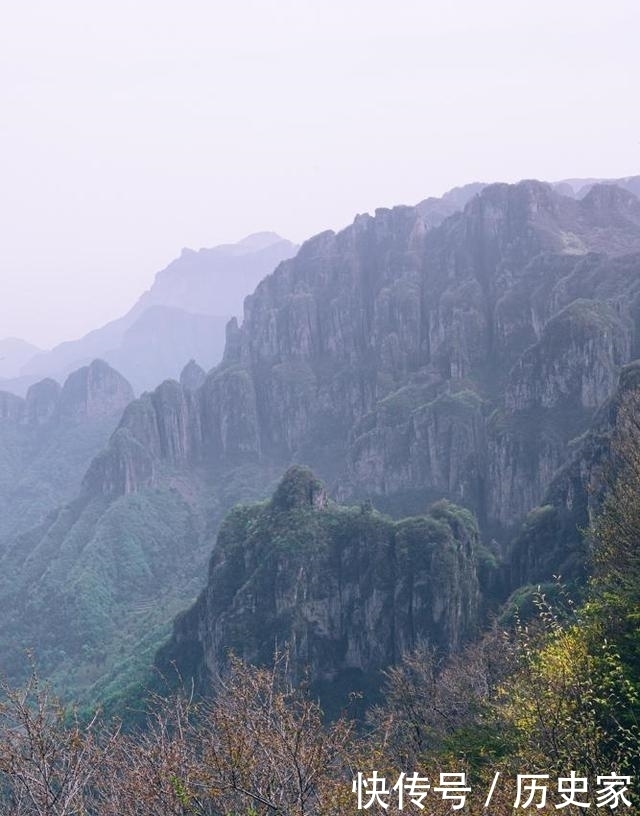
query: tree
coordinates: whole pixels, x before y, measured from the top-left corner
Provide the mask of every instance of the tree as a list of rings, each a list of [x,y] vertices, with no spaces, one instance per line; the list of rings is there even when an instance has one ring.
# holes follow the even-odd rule
[[[210,793],[229,812],[241,812],[251,807],[255,812],[304,816],[319,814],[341,813],[340,796],[346,789],[344,784],[352,727],[344,718],[325,726],[321,709],[305,688],[293,687],[289,676],[288,657],[285,653],[277,656],[271,668],[254,668],[232,657],[229,673],[219,682],[216,696],[202,707],[198,736],[202,759],[201,774],[196,787]]]
[[[117,730],[99,729],[97,717],[86,723],[80,722],[76,712],[68,712],[50,694],[47,686],[41,684],[34,671],[24,688],[16,690],[4,684],[0,684],[3,700],[0,706],[0,775],[3,807],[2,812],[8,816],[74,816],[85,813],[85,799],[101,772],[104,760],[117,738]]]

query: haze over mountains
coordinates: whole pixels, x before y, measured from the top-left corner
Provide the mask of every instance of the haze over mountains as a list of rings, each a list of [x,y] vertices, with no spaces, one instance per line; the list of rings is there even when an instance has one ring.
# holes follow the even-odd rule
[[[5,338],[0,341],[0,381],[19,376],[23,366],[42,350],[23,340],[16,338]]]
[[[84,472],[93,458],[107,442],[128,403],[133,399],[133,390],[124,378],[102,361],[95,361],[68,376],[62,388],[55,380],[45,379],[30,387],[25,399],[0,390],[0,542],[41,523],[48,513],[77,493]]]
[[[513,589],[555,574],[578,575],[581,569],[581,537],[599,458],[591,434],[606,438],[616,421],[613,406],[636,388],[633,361],[640,351],[640,200],[629,190],[637,181],[627,178],[621,185],[595,184],[583,195],[536,181],[463,187],[442,198],[358,216],[346,230],[316,235],[268,275],[245,302],[244,321],[229,324],[223,362],[210,372],[190,363],[179,381],[168,381],[128,405],[107,447],[94,458],[74,499],[4,548],[0,568],[11,579],[0,586],[0,641],[8,670],[19,676],[23,646],[34,646],[48,675],[64,690],[102,699],[144,674],[174,615],[187,607],[202,588],[207,559],[215,546],[209,586],[188,615],[181,616],[160,660],[167,666],[173,661],[204,684],[220,662],[225,643],[245,644],[248,659],[269,652],[270,636],[295,639],[297,663],[329,660],[334,677],[362,676],[395,660],[394,635],[408,647],[442,623],[451,644],[460,644]],[[431,567],[409,591],[407,573],[393,566],[404,546],[416,557],[442,558],[448,602],[429,587]],[[326,484],[330,498],[363,504],[363,518],[312,497],[325,494],[310,476],[280,478],[294,463],[309,465]],[[398,623],[381,649],[375,643],[374,614],[379,600]],[[355,640],[338,626],[351,602],[362,605],[366,630]],[[214,542],[224,515],[236,502],[266,498],[280,484],[271,504],[232,515]],[[310,546],[299,580],[286,574],[287,547]],[[179,269],[198,280],[198,254],[185,253],[167,277]],[[322,587],[337,584],[345,588],[345,607],[333,606]],[[416,515],[421,521],[393,526],[373,508],[401,517]],[[377,564],[357,581],[359,561],[373,551]],[[443,499],[461,506],[430,513],[429,504]],[[244,565],[241,585],[219,581]],[[341,551],[349,582],[329,554]],[[258,627],[268,618],[274,625],[271,635]],[[343,545],[354,534],[359,546]],[[260,607],[260,622],[248,612]],[[290,521],[296,535],[284,535]]]
[[[0,816],[354,816],[359,813],[514,816],[515,810],[640,813],[640,110],[633,102],[640,69],[637,3],[374,2],[62,3],[7,4],[0,33],[2,111],[0,286]]]
[[[107,361],[129,380],[137,393],[154,387],[165,378],[176,378],[185,362],[193,358],[206,369],[220,361],[224,347],[224,328],[229,317],[242,315],[242,301],[279,262],[293,256],[298,247],[272,232],[255,233],[236,243],[196,251],[184,249],[179,257],[158,273],[150,290],[144,293],[126,314],[76,340],[65,341],[50,351],[44,351],[23,340],[12,338],[0,339],[0,389],[24,396],[29,386],[47,376],[62,382],[70,372],[98,357]],[[473,183],[450,191],[440,198],[428,198],[417,205],[429,226],[435,226],[461,208],[486,185]],[[553,185],[565,195],[583,197],[598,179],[567,179]],[[613,180],[616,184],[636,194],[640,193],[639,176]]]
[[[192,357],[206,369],[220,361],[224,346],[224,329],[229,318],[242,313],[242,302],[262,278],[273,270],[279,262],[294,255],[298,247],[274,233],[265,232],[249,236],[240,242],[197,251],[185,249],[179,257],[157,274],[152,288],[143,294],[125,315],[77,340],[65,342],[45,353],[18,341],[0,343],[0,376],[0,388],[24,395],[29,386],[46,376],[61,381],[72,371],[99,357],[110,363],[128,379],[137,393],[156,386],[164,379],[178,376],[185,363]]]

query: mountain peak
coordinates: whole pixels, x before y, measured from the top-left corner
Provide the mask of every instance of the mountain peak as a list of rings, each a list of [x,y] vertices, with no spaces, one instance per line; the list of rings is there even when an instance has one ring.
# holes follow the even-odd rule
[[[194,250],[188,248],[156,274],[153,286],[143,294],[126,314],[76,340],[61,343],[49,352],[36,353],[35,348],[12,361],[0,346],[0,369],[0,379],[15,379],[2,384],[3,389],[23,393],[26,384],[16,379],[19,374],[29,385],[47,375],[61,379],[94,357],[103,359],[125,374],[138,392],[153,388],[165,379],[177,377],[185,362],[192,357],[199,360],[208,369],[220,362],[223,354],[226,321],[233,315],[241,316],[245,297],[251,293],[262,279],[273,271],[280,262],[296,254],[297,246],[273,232],[260,232],[248,236],[238,243]],[[157,309],[164,309],[161,320]]]
[[[440,198],[430,197],[418,203],[416,207],[420,214],[430,226],[438,226],[443,220],[456,212],[463,210],[467,204],[487,186],[485,183],[476,182],[459,187],[452,188]]]
[[[548,183],[532,179],[524,179],[514,184],[502,183],[494,183],[483,188],[479,195],[473,198],[466,207],[473,207],[482,202],[490,202],[494,204],[504,202],[548,205],[557,200],[558,195]]]
[[[277,233],[270,231],[261,231],[249,235],[237,242],[237,246],[245,248],[251,251],[258,251],[286,240]]]
[[[191,359],[183,369],[180,375],[180,385],[187,391],[196,391],[204,382],[206,378],[206,372],[201,366],[197,364],[195,360]]]
[[[308,467],[297,465],[291,465],[283,476],[276,490],[272,500],[272,506],[278,510],[285,511],[307,507],[321,510],[327,506],[328,500],[326,488]]]
[[[22,367],[33,357],[40,352],[40,349],[30,343],[15,337],[7,337],[0,340],[0,378],[10,378],[18,376]]]
[[[83,416],[91,417],[106,416],[123,411],[127,404],[133,400],[134,396],[132,388],[126,379],[103,360],[97,358],[90,365],[83,367],[69,375],[63,387],[60,399],[60,410],[64,416],[76,418]]]
[[[582,200],[582,205],[592,210],[605,211],[617,211],[631,209],[635,209],[640,213],[640,202],[637,196],[633,193],[613,183],[599,183],[593,185]]]
[[[51,378],[46,378],[28,388],[26,399],[26,419],[29,424],[44,424],[50,421],[57,411],[61,389],[59,383]]]

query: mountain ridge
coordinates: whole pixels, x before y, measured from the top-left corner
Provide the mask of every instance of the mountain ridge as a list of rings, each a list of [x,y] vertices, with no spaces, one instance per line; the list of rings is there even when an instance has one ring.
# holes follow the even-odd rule
[[[52,378],[44,379],[30,387],[25,398],[0,390],[0,541],[31,527],[63,501],[72,498],[80,486],[82,473],[105,444],[120,420],[123,409],[133,400],[133,391],[127,380],[103,361],[97,360],[87,366],[71,373],[62,386]]]
[[[33,354],[21,364],[19,376],[0,381],[0,388],[24,395],[29,386],[43,377],[64,378],[73,370],[97,358],[102,358],[124,373],[138,392],[154,387],[168,376],[176,376],[189,358],[196,356],[208,369],[221,358],[224,341],[224,327],[228,319],[242,310],[242,300],[263,276],[273,269],[279,261],[294,254],[298,247],[275,233],[257,233],[239,242],[197,251],[185,249],[179,257],[157,273],[152,287],[141,295],[127,313],[78,339],[62,342],[50,351]],[[222,280],[226,289],[219,288]]]
[[[580,200],[561,195],[549,185],[531,180],[517,185],[488,185],[460,211],[432,228],[418,208],[401,206],[359,216],[340,233],[325,232],[304,243],[295,257],[280,264],[245,301],[244,322],[229,321],[224,360],[192,389],[170,380],[129,405],[109,445],[90,465],[74,512],[60,510],[47,525],[21,542],[21,551],[48,546],[52,554],[76,547],[76,580],[100,585],[105,605],[135,639],[145,636],[121,587],[154,575],[150,587],[174,609],[202,587],[206,557],[225,512],[236,502],[264,498],[291,463],[311,466],[341,504],[368,501],[396,518],[422,514],[433,501],[446,499],[473,512],[491,559],[508,560],[522,522],[543,500],[554,476],[571,454],[571,440],[588,430],[599,402],[614,393],[619,373],[638,346],[640,201],[604,184]],[[100,673],[116,672],[113,652],[100,658],[106,641],[115,649],[119,634],[102,611],[97,625],[89,591],[79,594],[65,578],[49,591],[70,600],[73,622],[62,606],[49,621],[25,609],[34,645],[52,643],[47,631],[82,626],[64,660],[47,647],[47,667],[59,676],[72,659],[83,666],[80,645],[92,656],[91,682],[103,683]],[[138,561],[121,586],[116,579],[118,559],[126,557],[125,539]],[[513,589],[508,578],[489,580],[494,603]],[[94,559],[95,542],[110,540],[115,563]],[[168,633],[168,620],[151,611],[146,632]],[[186,563],[177,567],[166,549],[173,536]],[[179,582],[158,562],[158,553],[181,576]],[[157,549],[149,530],[163,530]],[[146,518],[146,531],[133,521],[141,514]],[[176,507],[175,522],[161,508]]]

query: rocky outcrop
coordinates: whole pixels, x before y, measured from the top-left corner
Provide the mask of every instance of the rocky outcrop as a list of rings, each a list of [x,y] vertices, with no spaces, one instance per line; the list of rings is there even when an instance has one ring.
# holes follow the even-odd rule
[[[59,410],[62,418],[76,420],[80,417],[97,418],[121,413],[134,397],[133,390],[126,379],[102,360],[95,360],[88,366],[84,367],[73,373],[66,380],[61,393]]]
[[[54,423],[75,423],[87,420],[97,420],[107,417],[119,416],[134,397],[133,391],[127,380],[102,360],[96,360],[70,374],[62,388],[55,380],[47,378],[31,386],[25,400],[3,391],[0,400],[0,417],[10,420],[20,420],[27,425],[42,426]]]
[[[118,497],[127,495],[154,484],[154,460],[145,447],[123,428],[118,428],[111,438],[108,451],[102,452],[94,458],[82,482],[83,491],[87,495],[101,494],[107,497]]]
[[[200,449],[203,455],[214,461],[236,462],[248,459],[253,461],[259,456],[260,448],[258,421],[258,406],[255,382],[248,371],[242,366],[229,366],[212,373],[198,392],[202,419],[202,433],[203,443]]]
[[[197,364],[195,360],[191,359],[183,369],[180,376],[180,385],[187,391],[195,391],[202,386],[206,378],[206,373],[202,367]]]
[[[317,690],[340,689],[346,681],[371,689],[380,681],[379,671],[397,661],[402,653],[426,639],[444,651],[458,648],[478,627],[479,589],[476,568],[477,527],[469,513],[446,503],[437,504],[427,515],[394,522],[367,507],[346,508],[328,502],[325,489],[307,468],[293,467],[287,471],[269,504],[238,507],[223,522],[211,562],[207,586],[194,607],[176,620],[172,641],[158,655],[157,666],[163,673],[174,663],[185,682],[195,675],[203,689],[223,668],[230,650],[252,663],[270,662],[276,647],[289,646],[294,673],[301,678],[307,668]]]
[[[365,416],[354,428],[350,449],[350,473],[354,485],[366,486],[367,493],[392,496],[412,491],[419,496],[422,504],[444,496],[481,509],[483,502],[481,476],[486,470],[487,446],[483,400],[473,391],[464,389],[428,398],[421,388],[406,387],[381,400],[372,413]]]
[[[45,379],[30,387],[27,393],[25,404],[25,421],[31,425],[42,425],[51,422],[58,414],[61,389],[60,385],[55,381],[51,379]]]

